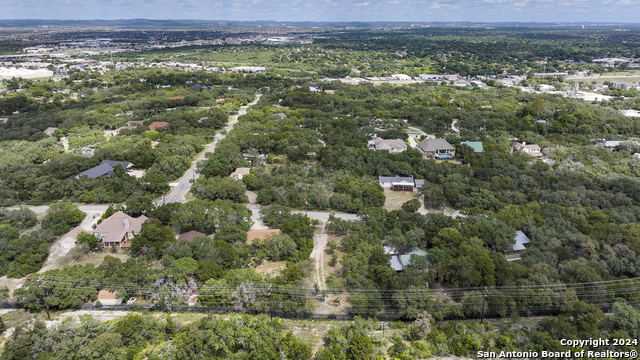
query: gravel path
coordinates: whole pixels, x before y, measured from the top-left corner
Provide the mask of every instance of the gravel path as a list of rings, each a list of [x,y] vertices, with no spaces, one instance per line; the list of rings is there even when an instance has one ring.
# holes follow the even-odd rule
[[[315,274],[314,276],[315,282],[320,290],[326,290],[326,283],[324,265],[324,255],[328,240],[328,236],[326,232],[326,221],[320,219],[320,232],[315,234],[314,239],[314,247],[312,252],[309,257],[315,261]]]

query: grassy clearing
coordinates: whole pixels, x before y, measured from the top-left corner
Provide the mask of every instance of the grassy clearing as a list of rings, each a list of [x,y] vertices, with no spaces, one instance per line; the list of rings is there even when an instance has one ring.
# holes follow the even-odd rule
[[[402,204],[412,199],[417,199],[419,195],[417,191],[410,192],[400,191],[393,191],[389,189],[384,189],[384,194],[386,198],[385,203],[385,209],[389,211],[393,210],[397,210],[401,209]]]

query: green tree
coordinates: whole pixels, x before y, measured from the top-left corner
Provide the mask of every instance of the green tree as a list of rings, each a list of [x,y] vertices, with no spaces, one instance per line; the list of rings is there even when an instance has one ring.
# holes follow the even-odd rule
[[[418,199],[412,199],[402,204],[402,210],[403,210],[409,213],[413,213],[417,211],[420,207],[421,205]]]
[[[99,249],[100,241],[100,239],[96,236],[83,231],[78,234],[76,239],[79,244],[86,244],[89,250],[94,250]]]
[[[142,231],[132,239],[131,249],[132,253],[137,254],[144,248],[150,249],[152,248],[161,251],[168,245],[175,242],[175,236],[173,230],[168,226],[163,225],[160,220],[151,218],[145,221],[142,226]]]
[[[374,352],[374,347],[372,341],[367,337],[363,336],[359,334],[355,334],[351,339],[346,353],[349,360],[370,360]]]

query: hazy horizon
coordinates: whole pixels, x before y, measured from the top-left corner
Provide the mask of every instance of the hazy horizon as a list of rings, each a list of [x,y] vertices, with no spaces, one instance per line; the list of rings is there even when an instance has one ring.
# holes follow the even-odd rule
[[[395,0],[390,1],[370,0],[347,0],[343,1],[329,0],[305,1],[297,0],[209,0],[205,1],[189,0],[178,2],[163,0],[137,0],[133,1],[115,0],[98,1],[56,0],[45,2],[32,0],[16,1],[0,0],[3,11],[1,17],[7,20],[121,20],[125,19],[178,20],[309,22],[477,22],[481,23],[512,22],[530,22],[551,23],[560,22],[625,23],[638,23],[640,8],[631,0],[607,0],[600,2],[581,0]]]

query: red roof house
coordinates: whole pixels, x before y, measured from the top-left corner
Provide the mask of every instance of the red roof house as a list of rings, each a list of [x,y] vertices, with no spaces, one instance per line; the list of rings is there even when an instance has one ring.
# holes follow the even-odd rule
[[[149,125],[150,132],[158,128],[163,128],[169,125],[169,123],[165,122],[154,122]]]

